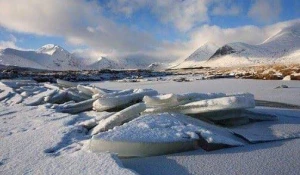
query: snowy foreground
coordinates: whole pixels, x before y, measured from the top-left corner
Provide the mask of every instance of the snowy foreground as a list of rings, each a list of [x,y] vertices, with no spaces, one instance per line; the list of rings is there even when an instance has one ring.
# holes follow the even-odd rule
[[[211,80],[178,83],[169,81],[132,83],[118,82],[90,83],[97,86],[60,81],[56,84],[38,83],[31,81],[0,81],[0,174],[151,174],[280,174],[297,174],[300,170],[299,144],[300,128],[300,109],[269,108],[265,107],[255,107],[253,95],[239,92],[249,92],[255,95],[255,99],[299,105],[300,86],[299,82],[239,80]],[[289,85],[287,89],[273,89],[283,84]],[[135,156],[150,156],[161,155],[152,157],[136,158],[121,158]],[[119,156],[105,151],[117,152]],[[175,153],[195,149],[195,151]],[[167,155],[161,154],[176,153]]]

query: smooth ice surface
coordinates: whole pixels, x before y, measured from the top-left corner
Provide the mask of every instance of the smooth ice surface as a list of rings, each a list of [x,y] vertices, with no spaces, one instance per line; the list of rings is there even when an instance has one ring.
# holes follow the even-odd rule
[[[269,108],[271,109],[260,108],[262,109],[256,109],[253,111],[257,111],[265,113],[269,113],[274,114],[278,116],[278,120],[274,121],[270,121],[258,122],[233,128],[230,128],[231,131],[243,137],[249,141],[253,143],[259,142],[279,140],[284,139],[299,138],[300,136],[300,113],[289,110],[281,110],[275,109]]]
[[[300,106],[299,93],[300,87],[300,81],[291,81],[269,80],[255,80],[233,79],[217,79],[215,80],[197,80],[190,82],[180,82],[180,83],[172,81],[145,82],[138,82],[134,83],[134,88],[150,88],[156,90],[160,93],[168,93],[183,94],[191,92],[200,93],[211,93],[220,92],[227,93],[248,92],[254,94],[256,100],[261,100],[279,102],[284,103],[298,105]],[[104,88],[111,89],[127,89],[129,85],[133,85],[132,83],[116,82],[109,82],[93,83],[91,84],[97,85]],[[291,88],[273,89],[279,86],[284,84]]]
[[[299,152],[300,138],[291,140],[272,142],[249,145],[242,147],[238,147],[219,150],[208,152],[200,150],[169,155],[143,158],[127,159],[122,160],[125,167],[132,169],[143,175],[158,175],[156,174],[171,175],[177,174],[184,175],[197,175],[201,174],[206,175],[216,174],[214,175],[225,174],[243,174],[247,175],[260,174],[278,174],[282,175],[286,174],[293,175],[298,175],[300,170],[300,159]]]

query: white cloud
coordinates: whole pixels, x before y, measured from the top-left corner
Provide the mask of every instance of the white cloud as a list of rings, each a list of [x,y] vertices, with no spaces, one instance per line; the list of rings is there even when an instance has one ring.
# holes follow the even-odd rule
[[[232,1],[222,1],[220,2],[213,7],[212,11],[212,15],[230,15],[234,16],[240,14],[242,10],[241,7],[236,4],[232,3]]]
[[[97,1],[73,0],[62,1],[60,0],[50,0],[46,1],[36,0],[29,0],[25,1],[21,0],[0,0],[0,26],[4,27],[12,31],[39,35],[56,36],[62,37],[72,44],[86,45],[100,52],[111,52],[116,50],[120,52],[127,52],[148,49],[154,45],[156,41],[148,34],[130,30],[130,29],[125,26],[119,25],[112,21],[106,18],[102,14],[102,8]]]
[[[14,35],[10,34],[9,37],[9,39],[8,40],[4,40],[0,41],[0,49],[10,48],[22,50],[24,49],[18,47],[16,44],[18,41],[16,37]]]
[[[187,1],[169,0],[165,0],[163,1],[157,0],[155,6],[152,10],[154,13],[158,15],[163,22],[170,22],[174,24],[180,31],[187,31],[193,27],[198,23],[202,23],[207,21],[209,20],[207,14],[207,5],[209,1],[205,0],[191,0]]]
[[[278,18],[281,12],[281,0],[255,0],[250,9],[248,13],[248,16],[260,22],[268,23],[272,22]]]
[[[209,19],[207,15],[208,6],[212,0],[110,0],[107,7],[111,8],[114,12],[122,13],[129,17],[135,12],[142,8],[149,8],[151,12],[163,23],[170,23],[174,25],[178,29],[183,32],[185,32],[189,30],[197,24],[200,23],[207,22]]]
[[[0,41],[0,49],[11,48],[18,48],[16,45],[16,43],[12,41],[6,40],[8,41]]]

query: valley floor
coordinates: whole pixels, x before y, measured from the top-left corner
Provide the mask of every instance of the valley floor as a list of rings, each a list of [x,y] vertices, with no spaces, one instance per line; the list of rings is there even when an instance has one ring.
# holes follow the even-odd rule
[[[10,106],[0,103],[0,174],[122,174],[234,174],[299,174],[300,170],[300,159],[299,155],[300,149],[300,139],[293,139],[271,142],[252,144],[241,147],[230,148],[214,151],[207,152],[201,149],[194,151],[162,156],[144,158],[126,159],[120,159],[115,155],[107,153],[91,153],[86,146],[90,137],[85,134],[85,130],[77,124],[81,121],[91,119],[84,113],[74,115],[56,112],[43,106],[31,107],[21,105],[21,104]],[[256,99],[260,100],[280,102],[300,106],[300,81],[273,81],[251,80],[219,79],[217,80],[198,80],[190,82],[158,81],[150,81],[130,83],[128,82],[93,82],[92,84],[102,88],[115,89],[144,88],[152,88],[162,93],[214,92],[224,92],[228,93],[241,92],[249,92],[254,94]],[[279,114],[300,121],[300,109],[284,109],[261,107],[257,108],[275,114]],[[288,123],[285,127],[294,126],[300,126],[298,122],[293,123]],[[287,85],[290,88],[274,88],[283,84]]]

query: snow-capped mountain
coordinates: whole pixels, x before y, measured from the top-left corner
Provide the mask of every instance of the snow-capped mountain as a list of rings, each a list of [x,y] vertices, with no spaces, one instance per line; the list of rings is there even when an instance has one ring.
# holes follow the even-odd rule
[[[209,66],[235,66],[255,64],[261,64],[284,63],[300,63],[300,23],[284,28],[280,32],[264,41],[262,44],[257,45],[253,45],[242,43],[233,43],[227,44],[217,50],[209,59],[205,64]]]
[[[143,56],[128,56],[124,58],[111,58],[105,57],[91,58],[79,55],[75,53],[73,54],[69,52],[63,48],[57,45],[52,44],[48,44],[43,46],[35,51],[25,51],[8,48],[6,49],[0,50],[0,65],[7,66],[11,66],[31,68],[37,69],[54,70],[63,70],[61,71],[70,70],[90,70],[113,69],[147,69],[148,66],[157,61],[147,57]]]
[[[187,58],[172,68],[192,68],[204,66],[213,67],[220,67],[241,66],[254,65],[258,64],[287,63],[300,63],[300,22],[299,22],[292,25],[282,29],[282,30],[273,36],[269,38],[262,43],[257,45],[253,45],[239,42],[233,43],[229,43],[219,48],[213,43],[208,43],[202,46],[193,53]]]
[[[195,67],[199,67],[211,57],[216,51],[219,47],[216,44],[212,43],[207,43],[205,44],[199,48],[194,52],[191,55],[176,66],[174,67],[177,68],[184,68],[188,67],[191,68]]]
[[[40,48],[36,51],[22,51],[10,48],[4,49],[0,51],[0,65],[23,67],[33,68],[37,69],[58,70],[78,70],[82,69],[82,65],[80,60],[67,51],[61,47],[53,44],[49,44]]]

